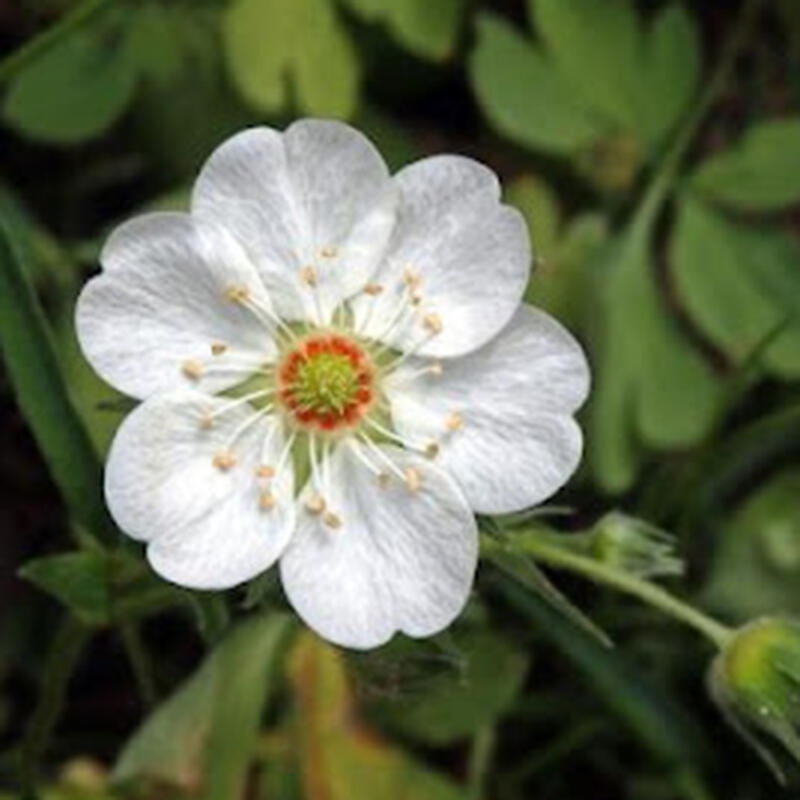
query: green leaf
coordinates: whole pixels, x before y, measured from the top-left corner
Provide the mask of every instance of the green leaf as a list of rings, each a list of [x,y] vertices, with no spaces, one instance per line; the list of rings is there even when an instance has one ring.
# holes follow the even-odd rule
[[[528,0],[531,18],[547,46],[547,50],[563,76],[570,92],[578,95],[588,108],[593,108],[626,129],[636,132],[639,128],[640,100],[640,74],[642,58],[642,34],[637,16],[629,0],[568,0]]]
[[[131,25],[128,44],[131,59],[137,65],[141,75],[159,84],[168,84],[178,76],[182,68],[183,53],[176,40],[178,33],[176,29],[184,20],[185,16],[177,9],[163,6],[155,2],[144,2],[137,6]]]
[[[607,126],[593,115],[577,100],[559,72],[533,43],[500,18],[490,14],[480,14],[477,24],[477,44],[470,58],[470,72],[473,88],[484,113],[498,130],[521,145],[563,155],[570,155],[591,144],[607,130]]]
[[[640,741],[665,763],[682,772],[694,772],[703,740],[695,721],[659,687],[643,679],[640,670],[633,668],[618,651],[605,647],[588,637],[575,635],[572,625],[540,598],[527,592],[514,582],[505,578],[498,583],[502,593],[530,622],[545,637],[550,640],[573,666],[583,673],[591,687],[617,716],[625,723]]]
[[[251,617],[238,625],[207,658],[197,672],[145,720],[122,751],[114,768],[113,779],[120,782],[144,778],[156,779],[188,789],[203,788],[202,797],[208,800],[227,800],[242,796],[247,768],[253,757],[263,709],[271,693],[275,691],[277,666],[290,626],[289,617],[271,614]]]
[[[111,599],[108,561],[103,552],[85,551],[40,558],[27,562],[19,571],[19,575],[59,600],[79,619],[87,625],[103,625],[109,621],[111,612]]]
[[[349,7],[368,21],[380,21],[388,26],[397,40],[411,52],[423,58],[435,60],[443,60],[450,56],[454,48],[466,0],[437,0],[433,3],[428,0],[344,0]]]
[[[691,16],[681,3],[676,2],[667,6],[658,13],[651,26],[646,45],[646,69],[643,76],[648,101],[641,123],[649,141],[657,142],[673,129],[687,110],[697,90],[701,74],[701,49],[697,29]]]
[[[352,45],[340,23],[330,0],[235,0],[227,10],[223,19],[224,46],[232,78],[242,97],[256,109],[272,113],[288,108],[290,97],[296,97],[298,107],[303,113],[346,118],[353,114],[357,101],[359,76],[357,59]]]
[[[547,262],[554,257],[560,232],[561,220],[561,212],[555,194],[546,182],[534,175],[527,174],[518,178],[508,185],[505,191],[505,201],[519,209],[527,221],[535,254],[536,266]]]
[[[57,361],[49,328],[37,299],[25,276],[7,231],[4,220],[0,219],[0,345],[6,368],[21,410],[31,429],[53,477],[75,519],[95,535],[100,535],[113,529],[103,503],[101,467],[89,438],[72,403]]]
[[[714,200],[731,208],[744,211],[773,211],[800,201],[800,171],[796,168],[800,158],[800,118],[793,117],[756,123],[747,130],[735,147],[712,157],[700,165],[692,179],[693,187]]]
[[[796,469],[780,473],[756,491],[738,508],[715,528],[716,547],[708,581],[703,594],[706,604],[711,608],[740,622],[766,615],[781,613],[800,613],[800,473]]]
[[[452,667],[421,679],[418,689],[400,690],[394,697],[383,694],[368,708],[382,723],[407,736],[433,746],[441,746],[470,736],[502,715],[512,703],[520,688],[529,662],[522,652],[497,634],[474,627],[457,627],[447,637],[447,654],[433,644],[425,644],[404,639],[395,641],[377,656],[385,668],[389,665],[416,659],[421,670],[430,671],[430,662],[452,653]]]
[[[126,110],[134,94],[138,78],[137,71],[122,37],[122,32],[83,28],[57,43],[19,72],[11,83],[3,103],[3,116],[7,122],[28,137],[57,144],[72,144],[96,137],[105,132]]]
[[[681,203],[673,236],[671,267],[682,300],[692,318],[705,334],[737,364],[744,363],[765,338],[782,323],[788,324],[761,356],[763,366],[772,373],[787,378],[800,378],[800,247],[779,229],[749,228],[729,222],[706,205],[690,197],[685,197]]]

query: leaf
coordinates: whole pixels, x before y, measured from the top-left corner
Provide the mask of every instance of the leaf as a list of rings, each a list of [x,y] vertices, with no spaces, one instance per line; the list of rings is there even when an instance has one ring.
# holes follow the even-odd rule
[[[662,9],[655,18],[648,33],[645,53],[647,66],[643,75],[648,103],[641,124],[649,141],[658,142],[675,127],[687,110],[697,90],[701,74],[701,49],[697,29],[691,16],[680,2],[674,2]]]
[[[367,710],[387,726],[411,738],[433,746],[441,746],[470,736],[502,715],[509,707],[519,691],[529,662],[520,650],[497,634],[475,627],[456,626],[447,638],[444,653],[441,645],[407,640],[396,640],[373,657],[389,676],[395,674],[392,665],[416,661],[419,672],[430,673],[430,662],[451,655],[450,668],[439,670],[421,679],[418,687],[406,687],[401,683],[393,695],[385,692],[369,705]]]
[[[569,0],[528,0],[530,16],[547,47],[547,51],[563,76],[569,92],[578,95],[583,103],[629,131],[638,131],[641,104],[639,79],[642,57],[642,36],[638,19],[629,0]]]
[[[277,665],[290,625],[288,616],[271,614],[250,617],[236,627],[205,660],[197,672],[145,720],[122,751],[114,768],[113,779],[118,782],[144,778],[155,779],[191,790],[203,789],[202,798],[225,800],[242,796],[246,770],[252,758],[264,706],[275,686]]]
[[[3,220],[0,217],[0,345],[6,368],[21,410],[31,429],[52,476],[75,519],[96,536],[113,530],[103,502],[101,467],[89,438],[72,403],[55,355],[50,331],[37,299],[27,281]]]
[[[122,31],[82,28],[55,44],[18,73],[10,85],[3,104],[3,116],[7,122],[28,137],[56,144],[74,144],[103,134],[123,113],[132,99],[138,78],[137,71],[122,37]]]
[[[137,66],[142,76],[160,84],[168,84],[178,76],[183,66],[183,53],[176,40],[177,34],[176,27],[182,23],[185,17],[179,10],[160,5],[154,2],[143,2],[137,6],[134,18],[130,24],[129,45],[130,57]]]
[[[789,324],[766,349],[761,358],[765,368],[776,375],[788,378],[800,378],[800,249],[794,241],[777,229],[758,229],[730,223],[706,205],[690,197],[685,197],[681,203],[673,236],[671,267],[681,299],[692,318],[705,334],[737,364],[742,364],[769,334],[784,322]]]
[[[361,724],[354,713],[354,699],[344,667],[343,659],[338,651],[310,634],[304,634],[299,640],[290,660],[289,674],[297,704],[297,750],[304,789],[304,797],[314,800],[404,800],[408,798],[424,798],[428,800],[465,800],[462,792],[450,781],[417,763],[401,750],[389,746]]]
[[[494,14],[480,14],[477,21],[477,43],[469,62],[471,81],[481,108],[492,124],[501,132],[521,145],[562,155],[570,155],[591,144],[607,130],[607,125],[593,115],[577,100],[559,72],[534,44]]]
[[[723,205],[742,211],[774,211],[800,201],[800,172],[795,168],[800,159],[800,116],[759,122],[751,126],[733,148],[711,157],[700,165],[692,178],[692,187]]]
[[[511,580],[503,579],[497,583],[503,594],[543,636],[551,641],[568,661],[584,674],[589,685],[620,720],[628,726],[636,738],[664,762],[676,770],[694,773],[703,741],[697,723],[659,687],[643,679],[640,671],[633,668],[617,650],[606,648],[591,638],[575,635],[572,625],[540,598],[530,593]]]
[[[380,21],[388,26],[399,43],[416,55],[426,59],[443,60],[452,55],[464,9],[465,0],[436,0],[435,4],[427,0],[344,0],[349,7],[368,21]]]
[[[782,472],[758,489],[716,527],[715,538],[717,543],[707,583],[703,595],[706,606],[739,622],[771,614],[800,612],[800,473],[795,469]]]
[[[560,232],[561,220],[561,213],[556,196],[546,182],[534,175],[528,174],[520,177],[509,184],[505,192],[505,201],[519,209],[527,221],[535,254],[536,267],[554,257]]]
[[[530,556],[524,550],[515,548],[514,535],[510,535],[502,540],[488,536],[481,537],[481,554],[488,559],[503,572],[552,607],[554,611],[566,618],[576,627],[605,647],[611,647],[612,643],[608,635],[565,596],[549,579]]]
[[[110,620],[111,608],[111,599],[108,560],[102,552],[84,551],[40,558],[29,561],[19,570],[19,576],[29,581],[44,591],[52,595],[67,607],[80,620],[88,625],[104,625]]]
[[[271,112],[287,109],[293,91],[300,110],[309,114],[347,118],[353,114],[357,101],[359,76],[357,59],[351,43],[339,22],[330,0],[235,0],[226,11],[223,20],[224,48],[233,81],[244,99],[256,109]]]

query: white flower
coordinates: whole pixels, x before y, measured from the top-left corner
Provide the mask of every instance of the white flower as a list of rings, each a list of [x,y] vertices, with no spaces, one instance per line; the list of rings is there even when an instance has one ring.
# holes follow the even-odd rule
[[[512,512],[543,501],[567,480],[580,459],[581,433],[571,416],[587,396],[588,370],[582,351],[570,335],[546,314],[520,304],[529,273],[530,251],[525,224],[517,212],[501,203],[499,182],[491,170],[467,158],[444,155],[421,160],[392,176],[368,139],[341,122],[305,120],[280,133],[266,128],[249,129],[228,140],[209,158],[194,188],[190,214],[158,213],[135,218],[114,231],[101,254],[103,272],[87,284],[77,306],[77,327],[83,350],[99,374],[121,391],[144,401],[122,423],[109,454],[105,486],[109,509],[124,532],[145,542],[152,567],[169,581],[198,589],[223,589],[251,579],[278,560],[286,596],[307,624],[329,640],[358,649],[378,646],[399,630],[411,636],[428,636],[450,624],[466,602],[476,568],[478,539],[474,513]]]

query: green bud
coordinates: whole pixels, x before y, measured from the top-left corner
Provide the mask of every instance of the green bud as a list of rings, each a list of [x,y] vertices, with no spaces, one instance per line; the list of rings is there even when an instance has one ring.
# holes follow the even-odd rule
[[[639,519],[617,512],[612,512],[601,518],[589,532],[589,549],[593,558],[617,569],[642,578],[651,578],[659,576],[680,575],[684,572],[683,562],[674,552],[675,539],[667,533]]]
[[[787,619],[765,618],[752,623],[738,630],[711,665],[709,684],[712,696],[734,728],[753,746],[783,783],[784,777],[780,762],[780,745],[795,760],[800,762],[800,622]]]

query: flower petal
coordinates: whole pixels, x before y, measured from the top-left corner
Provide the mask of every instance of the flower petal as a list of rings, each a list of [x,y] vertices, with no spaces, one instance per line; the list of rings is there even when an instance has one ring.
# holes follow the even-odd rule
[[[256,476],[255,469],[264,463],[274,468],[284,442],[280,424],[274,417],[255,418],[252,406],[240,404],[216,415],[210,428],[203,427],[200,421],[234,402],[227,398],[216,398],[186,390],[152,397],[140,405],[124,420],[113,442],[106,470],[105,489],[108,506],[119,527],[133,538],[148,542],[147,558],[158,573],[175,583],[197,589],[220,589],[236,585],[259,574],[275,562],[287,544],[295,523],[294,480],[291,467],[270,482]],[[229,452],[236,458],[225,470],[213,464],[214,457]],[[276,501],[273,508],[266,508],[267,491]]]
[[[335,306],[362,289],[377,266],[394,224],[395,189],[380,154],[364,135],[342,122],[306,119],[292,124],[283,134],[265,127],[250,129],[230,138],[210,156],[195,185],[192,208],[197,217],[222,223],[243,243],[257,267],[278,311],[286,317],[327,323]]]
[[[476,522],[455,482],[443,470],[410,452],[391,447],[381,448],[400,467],[418,470],[421,485],[414,493],[396,478],[383,487],[374,476],[356,457],[348,444],[342,444],[331,457],[327,505],[341,520],[341,526],[334,529],[301,506],[297,531],[280,564],[282,581],[288,598],[303,620],[324,638],[344,646],[365,649],[383,644],[398,630],[414,637],[428,636],[443,629],[458,615],[467,600],[477,562],[478,542]]]
[[[386,257],[372,280],[384,289],[379,295],[358,297],[353,304],[357,326],[369,337],[380,339],[404,351],[414,349],[421,354],[442,357],[458,356],[475,349],[493,337],[508,322],[519,303],[530,273],[531,252],[526,224],[518,211],[499,202],[499,184],[493,172],[479,163],[464,157],[444,155],[425,159],[401,170],[394,178],[400,191],[397,226],[391,238]],[[418,292],[420,301],[415,307],[405,301],[406,313],[400,317],[394,311],[402,306],[411,288]],[[419,280],[416,287],[407,286],[409,274]],[[430,332],[441,323],[441,332]]]
[[[252,266],[234,240],[216,228],[201,225],[186,214],[158,213],[137,217],[116,229],[100,255],[104,270],[85,285],[76,308],[76,327],[82,350],[96,371],[118,390],[141,399],[153,393],[195,385],[211,392],[239,384],[248,373],[232,364],[256,364],[273,359],[276,349],[266,324],[249,309],[226,299],[226,290],[233,286],[248,287],[253,300],[268,308],[269,301]],[[221,356],[213,356],[212,346],[226,348]]]
[[[501,333],[475,353],[444,363],[442,375],[420,374],[418,360],[403,365],[386,382],[395,427],[401,436],[421,445],[436,440],[440,447],[437,462],[456,477],[473,509],[483,513],[505,513],[520,510],[545,500],[566,482],[579,464],[582,447],[581,431],[571,416],[588,396],[589,369],[581,347],[565,329],[545,313],[523,305]]]

